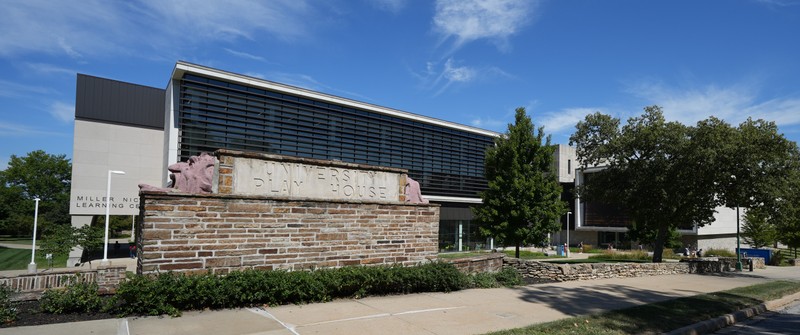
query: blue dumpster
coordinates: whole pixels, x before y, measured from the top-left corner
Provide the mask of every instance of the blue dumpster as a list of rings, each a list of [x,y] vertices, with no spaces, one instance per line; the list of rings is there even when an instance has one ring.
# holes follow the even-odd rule
[[[765,259],[765,264],[769,264],[772,254],[772,250],[770,249],[761,249],[745,248],[741,248],[742,257],[761,257]]]

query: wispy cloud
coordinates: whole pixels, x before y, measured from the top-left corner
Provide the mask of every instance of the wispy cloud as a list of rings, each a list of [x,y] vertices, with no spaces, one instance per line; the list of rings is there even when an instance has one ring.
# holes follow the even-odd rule
[[[303,16],[311,13],[312,9],[302,0],[253,1],[239,0],[221,2],[209,1],[176,0],[172,1],[150,0],[144,0],[144,9],[153,11],[155,17],[169,23],[169,28],[174,29],[182,36],[197,39],[211,38],[217,40],[224,40],[232,38],[243,38],[253,40],[257,33],[265,32],[281,39],[294,39],[302,36],[307,33],[308,23]]]
[[[50,131],[32,127],[27,125],[20,124],[0,121],[0,137],[14,137],[37,136],[71,136],[71,134],[68,134]]]
[[[73,122],[75,113],[74,105],[72,104],[60,102],[53,102],[49,107],[49,113],[54,117],[60,121],[66,123]]]
[[[393,13],[398,13],[402,11],[406,7],[408,0],[366,0],[371,4],[377,9]]]
[[[10,55],[31,52],[40,52],[52,54],[65,54],[74,58],[80,58],[85,52],[102,53],[110,50],[109,46],[117,43],[113,36],[120,33],[120,29],[128,26],[129,22],[115,2],[88,0],[79,5],[65,1],[23,0],[6,2],[3,7],[5,13],[0,21],[0,33],[3,37],[0,41],[0,55]]]
[[[507,50],[511,47],[507,39],[518,32],[525,26],[534,20],[538,2],[534,0],[438,0],[436,4],[436,10],[433,22],[435,31],[441,35],[443,41],[453,39],[452,49],[457,49],[470,42],[481,39],[486,39],[494,43],[502,50]]]
[[[444,67],[438,77],[434,82],[434,86],[439,86],[439,88],[435,94],[435,95],[439,95],[447,90],[452,85],[455,83],[468,83],[476,79],[477,75],[477,70],[468,66],[461,66],[455,65],[455,61],[451,58],[445,62]]]
[[[245,52],[237,51],[227,48],[223,49],[229,53],[233,55],[241,58],[259,61],[266,61],[266,59],[261,56],[255,55]]]
[[[56,66],[51,64],[39,63],[26,63],[25,65],[31,70],[35,72],[48,75],[53,74],[58,74],[74,76],[78,71],[74,69],[67,68]]]
[[[758,3],[760,3],[770,7],[784,7],[791,6],[800,5],[800,1],[794,0],[754,0]]]
[[[247,1],[235,0],[222,2],[178,0],[171,1],[145,0],[130,2],[88,0],[77,3],[66,1],[26,0],[13,0],[3,5],[5,15],[0,22],[0,57],[34,52],[68,56],[79,60],[90,56],[116,54],[142,55],[149,58],[154,53],[173,53],[182,46],[205,42],[232,41],[238,39],[254,40],[265,36],[281,40],[294,40],[307,35],[317,13],[302,0]]]
[[[26,85],[8,81],[0,80],[0,97],[10,97],[14,98],[23,97],[34,95],[52,94],[53,90],[52,89],[40,86]]]
[[[713,116],[723,119],[734,124],[741,122],[748,117],[759,118],[776,122],[781,125],[795,125],[800,124],[800,97],[788,97],[764,98],[759,95],[760,87],[755,83],[734,85],[726,87],[714,85],[708,85],[697,88],[682,88],[670,87],[660,82],[641,82],[628,89],[629,92],[645,100],[647,104],[655,104],[663,107],[667,118],[687,124],[693,124],[700,120]]]
[[[556,111],[542,113],[541,117],[534,115],[533,117],[535,122],[545,127],[545,131],[548,133],[567,133],[571,132],[576,124],[584,119],[586,115],[596,112],[608,113],[607,109],[599,107],[590,107],[588,108],[580,107],[574,108],[566,108]]]
[[[449,58],[442,63],[436,62],[427,62],[425,70],[421,72],[417,72],[410,70],[411,74],[419,80],[423,89],[430,91],[435,91],[434,96],[440,95],[453,88],[457,85],[461,86],[470,84],[474,82],[491,80],[497,78],[514,78],[514,76],[509,74],[501,69],[493,66],[485,67],[479,67],[464,65],[464,62],[453,58]]]
[[[266,78],[260,77],[267,80],[274,81],[314,91],[325,92],[332,94],[368,102],[375,100],[366,96],[353,92],[332,87],[317,80],[311,76],[306,74],[296,73],[274,72],[276,73],[270,73]]]
[[[505,132],[508,125],[514,122],[515,108],[511,108],[502,113],[488,115],[484,115],[473,118],[469,122],[470,125],[480,128],[494,131],[499,132]]]

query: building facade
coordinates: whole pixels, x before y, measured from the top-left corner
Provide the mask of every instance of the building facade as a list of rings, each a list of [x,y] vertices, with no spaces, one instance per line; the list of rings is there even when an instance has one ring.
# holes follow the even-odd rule
[[[455,123],[184,62],[177,62],[165,90],[84,75],[78,75],[71,206],[74,227],[90,223],[93,216],[105,214],[106,183],[111,179],[111,215],[134,215],[138,213],[138,183],[163,186],[169,180],[167,166],[197,154],[222,149],[240,150],[408,169],[408,175],[419,182],[424,197],[441,205],[440,246],[441,250],[460,250],[483,247],[484,241],[476,241],[469,206],[480,202],[479,193],[487,185],[483,175],[484,153],[498,133]],[[127,174],[107,177],[108,170],[120,170]]]
[[[484,153],[499,133],[243,75],[184,62],[177,62],[165,90],[80,74],[77,79],[72,185],[70,209],[73,226],[78,227],[91,223],[96,216],[105,214],[107,199],[111,215],[138,215],[138,184],[165,186],[169,179],[167,166],[203,152],[212,152],[218,149],[249,151],[406,169],[409,176],[420,183],[422,194],[433,203],[440,204],[439,247],[440,251],[458,251],[489,248],[492,243],[479,237],[470,207],[481,202],[479,194],[487,185],[483,175]],[[574,147],[556,145],[554,167],[564,191],[561,199],[570,204],[570,213],[562,218],[562,231],[553,233],[552,243],[620,244],[626,241],[627,219],[617,212],[582,202],[573,195],[576,184],[580,184],[584,174],[579,171]],[[697,246],[716,245],[731,237],[731,214],[720,208],[719,221],[710,227],[692,229],[682,232]],[[79,260],[80,254],[76,252],[69,257],[71,266]],[[110,175],[109,170],[125,171],[124,175]]]

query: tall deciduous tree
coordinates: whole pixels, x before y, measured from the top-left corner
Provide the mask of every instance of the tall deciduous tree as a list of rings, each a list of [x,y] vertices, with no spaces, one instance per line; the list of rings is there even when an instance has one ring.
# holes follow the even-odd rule
[[[547,234],[560,228],[558,220],[566,211],[565,203],[560,200],[562,188],[558,182],[553,163],[554,146],[550,145],[550,136],[545,137],[543,127],[535,128],[524,108],[517,108],[514,124],[509,124],[507,133],[495,139],[495,146],[487,149],[485,160],[485,176],[488,182],[488,188],[480,194],[484,204],[472,208],[482,235],[495,238],[500,244],[516,246],[516,257],[519,257],[519,249],[521,245],[530,244],[542,245],[546,242]]]
[[[724,205],[732,207],[769,206],[772,202],[770,188],[778,187],[780,176],[789,170],[787,163],[797,146],[779,135],[773,122],[747,120],[737,129],[714,117],[699,122],[692,128],[676,122],[666,122],[660,106],[645,107],[644,115],[629,119],[627,124],[620,128],[618,119],[598,113],[587,116],[585,120],[578,123],[576,132],[570,139],[570,143],[576,145],[578,158],[583,169],[592,166],[606,166],[578,190],[580,196],[589,200],[601,201],[623,206],[636,223],[634,229],[642,230],[638,236],[654,236],[654,262],[661,262],[663,247],[672,229],[706,225],[714,221],[715,207]]]
[[[41,199],[39,206],[39,222],[44,226],[51,224],[69,224],[69,196],[71,180],[71,165],[65,155],[52,155],[40,150],[28,153],[25,157],[11,156],[6,170],[0,172],[0,232],[8,234],[30,234],[32,230],[34,207],[34,197]]]
[[[772,246],[777,240],[777,232],[776,225],[770,222],[769,221],[769,212],[763,207],[755,207],[747,211],[744,216],[744,223],[742,226],[741,234],[744,242],[755,248],[762,248]]]

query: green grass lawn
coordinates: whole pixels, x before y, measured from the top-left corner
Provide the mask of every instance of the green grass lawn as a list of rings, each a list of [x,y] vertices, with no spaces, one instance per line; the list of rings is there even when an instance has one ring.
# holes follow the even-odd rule
[[[452,259],[463,258],[474,257],[488,254],[490,252],[473,251],[471,252],[454,252],[440,253],[438,254],[438,258],[443,259]]]
[[[450,259],[472,257],[484,255],[490,252],[488,251],[473,251],[471,252],[463,252],[441,253],[438,256],[438,258],[445,259]],[[560,256],[556,256],[554,251],[548,254],[550,256],[546,256],[541,252],[536,252],[521,250],[520,253],[520,259],[563,259],[566,257]],[[508,257],[515,257],[515,250],[506,250],[502,252]]]
[[[520,259],[557,259],[566,258],[563,256],[556,256],[556,252],[554,251],[549,252],[547,256],[542,252],[535,252],[523,250],[520,250]],[[515,257],[515,250],[505,250],[504,253],[509,257]]]
[[[31,259],[31,249],[13,249],[0,247],[0,271],[7,270],[21,270],[26,269]],[[35,261],[39,270],[48,268],[48,263],[45,258],[45,254],[37,250]],[[66,255],[53,258],[53,267],[65,267],[68,256]]]
[[[30,246],[32,243],[32,238],[30,237],[18,237],[0,236],[0,243],[3,243],[19,245],[25,245]]]
[[[790,294],[800,291],[800,282],[776,281],[724,291],[677,299],[592,315],[569,318],[525,327],[490,333],[494,335],[533,334],[618,334],[663,333],[749,307]]]

